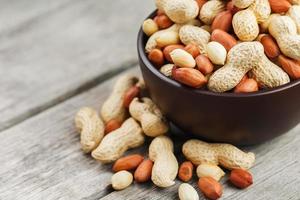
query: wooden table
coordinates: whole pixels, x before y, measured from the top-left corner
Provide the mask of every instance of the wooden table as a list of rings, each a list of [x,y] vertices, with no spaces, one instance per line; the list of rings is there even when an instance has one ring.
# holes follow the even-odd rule
[[[180,181],[176,180],[176,185],[166,189],[160,189],[151,184],[135,184],[125,190],[117,192],[110,189],[111,165],[104,165],[97,162],[80,150],[79,137],[75,130],[73,122],[74,115],[79,108],[86,105],[99,109],[102,103],[107,96],[114,82],[119,75],[128,72],[138,74],[136,47],[136,38],[138,30],[143,18],[154,9],[153,1],[129,0],[112,1],[108,0],[58,0],[54,1],[40,0],[0,0],[0,74],[0,109],[1,113],[0,124],[0,199],[23,199],[104,199],[177,199],[177,191]],[[222,180],[224,187],[224,194],[222,199],[245,199],[300,200],[300,125],[288,133],[265,144],[248,148],[257,154],[257,163],[251,170],[254,176],[255,184],[248,189],[240,191],[226,183],[226,177]],[[130,151],[129,153],[142,151],[147,153],[146,147]],[[180,146],[175,136],[174,142],[178,144],[175,152],[180,153]],[[196,187],[196,176],[191,183]],[[205,198],[199,193],[201,199]]]

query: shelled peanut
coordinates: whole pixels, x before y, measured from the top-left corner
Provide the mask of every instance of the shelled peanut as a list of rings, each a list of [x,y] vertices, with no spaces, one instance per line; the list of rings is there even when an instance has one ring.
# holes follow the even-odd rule
[[[255,156],[252,152],[246,153],[235,147],[229,144],[208,143],[198,140],[193,140],[193,139],[185,142],[182,148],[182,151],[186,159],[193,163],[193,164],[197,166],[197,176],[199,177],[198,186],[200,190],[204,195],[206,197],[213,200],[221,197],[223,192],[222,186],[219,182],[221,178],[226,174],[218,165],[219,165],[227,169],[231,170],[230,178],[230,182],[237,187],[242,189],[250,186],[253,182],[252,175],[247,170],[253,166],[255,161]]]
[[[285,1],[265,0],[234,0],[230,1],[212,0],[197,0],[195,5],[194,0],[180,0],[176,1],[166,0],[156,0],[156,4],[159,10],[158,14],[152,19],[145,20],[143,27],[144,32],[148,36],[152,33],[147,42],[145,47],[149,60],[165,75],[189,87],[216,92],[229,92],[248,93],[270,88],[274,88],[289,83],[291,79],[300,79],[294,69],[298,68],[300,57],[300,3],[296,0]],[[260,50],[261,46],[252,42],[256,40],[263,44],[264,52],[258,56],[256,52],[246,51],[254,45]],[[247,61],[247,57],[260,57],[264,62],[258,63],[253,60]],[[242,81],[242,77],[248,73],[250,77],[246,81]],[[160,25],[159,18],[165,20],[165,26]],[[242,67],[244,62],[256,67]],[[153,31],[149,31],[150,27],[145,29],[144,24],[149,24]],[[237,45],[245,46],[243,48],[233,49]],[[222,78],[215,79],[222,73]],[[260,70],[266,66],[267,71]],[[260,32],[266,34],[265,36],[259,35]],[[228,66],[232,66],[232,70],[228,70]],[[223,77],[231,77],[223,80]],[[292,62],[287,62],[289,58]]]
[[[193,175],[193,171],[194,167],[192,163],[190,161],[186,161],[184,162],[180,165],[178,173],[178,177],[181,181],[186,182],[190,181]]]

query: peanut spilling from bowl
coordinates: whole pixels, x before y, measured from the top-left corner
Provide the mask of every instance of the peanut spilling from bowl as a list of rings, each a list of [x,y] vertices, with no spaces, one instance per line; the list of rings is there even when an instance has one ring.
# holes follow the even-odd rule
[[[128,149],[134,148],[140,146],[144,143],[144,137],[141,126],[132,118],[128,118],[122,125],[122,126],[109,134],[105,136],[99,145],[96,149],[92,151],[92,157],[104,163],[107,163],[112,162],[116,160],[122,156]]]
[[[75,119],[75,123],[76,127],[81,133],[80,132],[81,142],[81,147],[84,152],[88,153],[95,149],[97,147],[104,136],[104,124],[100,118],[95,110],[89,107],[84,107],[80,109],[76,115]]]
[[[177,175],[178,169],[178,163],[176,158],[173,152],[174,150],[173,141],[172,143],[171,139],[165,136],[160,136],[155,138],[152,142],[149,147],[149,156],[150,158],[154,163],[152,171],[152,175],[151,180],[152,178],[153,183],[159,187],[167,187],[171,186],[175,184],[175,179]]]
[[[134,76],[130,75],[124,75],[118,79],[110,95],[103,104],[100,112],[101,116],[104,121],[106,125],[113,120],[113,121],[117,122],[121,124],[125,121],[128,116],[128,113],[124,104],[125,94],[126,96],[127,91],[131,89],[138,82],[138,78]]]
[[[160,110],[153,102],[150,98],[145,97],[140,99],[136,98],[131,102],[129,109],[129,111],[132,117],[141,123],[141,126],[143,131],[147,136],[154,137],[165,134],[169,129],[169,126],[167,121],[163,116]]]
[[[114,190],[123,190],[130,186],[133,182],[136,184],[152,181],[154,185],[164,188],[175,186],[176,181],[187,182],[180,185],[178,189],[178,195],[181,200],[199,199],[198,193],[188,182],[194,181],[195,170],[198,177],[198,186],[203,195],[210,199],[217,199],[221,197],[224,189],[219,181],[226,174],[221,167],[231,170],[230,181],[233,185],[241,189],[245,188],[251,185],[253,181],[251,173],[247,170],[253,166],[255,161],[255,156],[252,152],[247,153],[230,144],[208,143],[198,140],[189,140],[184,143],[182,147],[182,152],[186,159],[179,167],[177,159],[178,155],[176,147],[170,137],[166,136],[169,131],[169,125],[163,113],[147,94],[139,91],[146,89],[143,80],[130,75],[126,75],[119,78],[116,82],[109,99],[115,98],[112,103],[123,111],[127,113],[123,123],[118,122],[114,119],[109,121],[104,128],[104,123],[100,117],[94,109],[89,107],[84,107],[79,110],[75,117],[75,123],[76,127],[80,133],[80,141],[82,150],[86,153],[90,153],[93,158],[104,164],[115,162],[111,167],[113,174],[111,178],[111,185]],[[186,67],[177,67],[172,64],[167,64],[172,66],[172,76],[177,76],[178,80],[188,83],[193,83],[183,75],[191,73],[195,70],[200,74],[202,73],[194,68]],[[282,66],[292,73],[297,68],[291,60],[280,54],[279,61]],[[148,155],[143,152],[126,155],[130,149],[140,147],[145,143],[150,143]],[[247,80],[254,80],[245,75],[239,85],[239,90],[243,92],[250,88]],[[114,111],[116,107],[106,107],[104,110],[108,111],[110,110]],[[205,60],[201,65],[205,64],[207,56],[194,54],[195,57],[204,56]],[[206,78],[202,74],[200,79],[205,78],[201,84],[206,83]],[[195,45],[190,45],[188,49],[194,49]],[[199,77],[194,77],[195,83]],[[299,73],[294,73],[295,77]],[[107,106],[107,101],[103,104]]]
[[[230,170],[235,169],[248,169],[253,166],[255,161],[255,157],[254,153],[250,152],[246,153],[237,148],[232,145],[228,144],[212,144],[208,143],[198,140],[193,139],[188,141],[182,146],[182,151],[186,158],[196,165],[207,164],[215,165],[219,165]]]
[[[143,29],[148,40],[145,46],[145,52],[149,54],[150,60],[162,74],[182,84],[196,89],[222,93],[226,92],[245,93],[257,92],[261,90],[272,89],[289,83],[291,79],[295,80],[299,79],[298,74],[292,70],[297,69],[300,58],[300,6],[297,0],[284,1],[264,0],[233,0],[228,2],[219,0],[155,0],[158,11],[157,15],[144,21]],[[158,16],[166,21],[166,26],[161,26],[157,20]]]

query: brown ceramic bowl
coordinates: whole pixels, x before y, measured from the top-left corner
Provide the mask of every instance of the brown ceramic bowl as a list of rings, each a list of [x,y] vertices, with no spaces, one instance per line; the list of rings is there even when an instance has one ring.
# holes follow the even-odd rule
[[[149,61],[145,52],[144,47],[148,37],[140,30],[137,41],[140,66],[145,82],[148,88],[153,101],[160,107],[162,111],[173,124],[186,133],[191,134],[199,138],[214,142],[224,142],[239,145],[251,145],[264,142],[285,133],[297,125],[300,121],[300,81],[293,81],[286,85],[272,89],[246,94],[224,93],[216,93],[199,89],[195,89],[184,86],[160,73]],[[148,17],[153,17],[153,13]]]

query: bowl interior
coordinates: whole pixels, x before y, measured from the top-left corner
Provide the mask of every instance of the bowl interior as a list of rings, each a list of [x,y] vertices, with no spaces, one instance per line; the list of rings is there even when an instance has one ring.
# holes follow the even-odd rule
[[[291,80],[291,82],[287,84],[274,88],[270,88],[262,89],[256,92],[250,93],[234,93],[230,92],[222,93],[218,93],[206,90],[200,89],[196,89],[186,86],[185,86],[170,78],[162,74],[149,60],[146,54],[145,49],[145,45],[148,39],[148,36],[144,34],[142,29],[141,27],[138,36],[138,53],[140,57],[143,61],[146,66],[150,71],[161,79],[167,84],[171,84],[175,87],[179,87],[183,89],[183,90],[187,90],[204,95],[216,96],[237,98],[242,98],[259,96],[266,95],[283,91],[284,90],[294,87],[300,84],[300,80]],[[152,18],[155,16],[157,11],[156,10],[150,14],[147,18]]]

